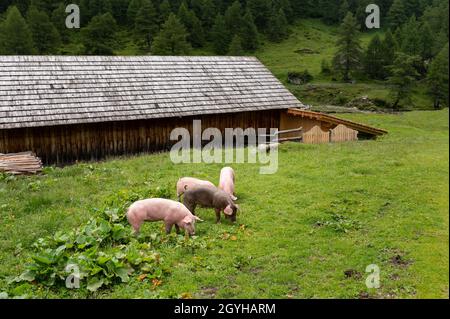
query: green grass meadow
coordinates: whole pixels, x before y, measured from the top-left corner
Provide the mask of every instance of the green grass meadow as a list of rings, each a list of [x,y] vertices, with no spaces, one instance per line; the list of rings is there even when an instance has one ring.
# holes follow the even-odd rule
[[[123,192],[161,187],[170,189],[170,197],[176,199],[175,184],[180,176],[193,176],[217,182],[221,164],[172,164],[167,153],[111,159],[96,163],[82,163],[62,168],[48,167],[43,175],[24,177],[1,176],[0,185],[0,292],[5,291],[11,296],[24,296],[34,298],[449,298],[449,151],[448,110],[434,112],[416,111],[397,115],[375,114],[351,114],[344,117],[386,129],[390,133],[380,139],[327,145],[282,144],[279,153],[279,171],[273,175],[260,175],[258,164],[233,164],[237,177],[237,194],[240,207],[237,224],[233,225],[226,221],[215,225],[213,210],[200,209],[197,214],[206,221],[197,224],[197,238],[189,240],[200,241],[205,245],[193,248],[169,244],[158,247],[162,263],[169,271],[156,286],[133,273],[128,283],[120,283],[92,292],[87,291],[83,281],[79,290],[69,290],[62,287],[47,287],[38,283],[8,284],[8,279],[21,273],[33,252],[32,245],[38,238],[54,234],[58,231],[71,231],[83,224],[92,216],[94,208],[100,206],[111,195]],[[367,289],[365,268],[371,264],[380,266],[380,289]],[[161,223],[145,223],[143,235],[156,234],[165,237]]]

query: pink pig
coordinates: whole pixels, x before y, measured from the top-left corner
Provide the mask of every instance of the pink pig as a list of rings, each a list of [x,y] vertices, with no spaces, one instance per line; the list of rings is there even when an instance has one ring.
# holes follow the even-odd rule
[[[181,195],[183,195],[186,190],[195,186],[210,186],[214,187],[216,186],[212,183],[208,181],[190,177],[183,177],[178,180],[177,185],[177,195],[180,200]]]
[[[230,167],[225,167],[221,169],[220,175],[219,188],[229,194],[231,198],[234,202],[238,198],[234,196],[235,186],[235,177],[234,170]]]
[[[181,203],[172,200],[157,198],[147,199],[134,202],[129,208],[127,212],[127,218],[136,233],[139,233],[140,228],[144,221],[164,221],[166,233],[169,234],[174,224],[177,232],[179,232],[180,227],[184,229],[191,235],[195,235],[195,221],[198,220],[202,221],[201,219],[195,216]]]

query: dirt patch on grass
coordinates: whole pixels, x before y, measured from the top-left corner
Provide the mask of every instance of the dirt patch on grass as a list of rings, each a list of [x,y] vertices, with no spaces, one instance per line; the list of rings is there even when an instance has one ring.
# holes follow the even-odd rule
[[[248,271],[249,272],[253,274],[257,274],[261,273],[263,269],[260,267],[251,267],[253,268],[249,268]]]
[[[201,287],[200,294],[199,292],[200,297],[209,298],[215,298],[219,289],[217,287],[211,286],[203,286],[205,287]]]
[[[344,271],[345,278],[349,278],[360,279],[362,278],[362,274],[358,271],[354,269],[348,269]]]
[[[390,263],[395,266],[405,268],[412,264],[414,262],[411,260],[409,260],[405,258],[403,254],[400,253],[395,255],[390,258]]]

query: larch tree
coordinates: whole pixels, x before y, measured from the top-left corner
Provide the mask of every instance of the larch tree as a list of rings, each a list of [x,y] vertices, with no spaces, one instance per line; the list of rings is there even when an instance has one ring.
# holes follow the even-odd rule
[[[243,23],[242,13],[242,9],[241,5],[239,1],[235,1],[226,11],[224,16],[226,25],[228,31],[232,37],[237,34],[239,34]]]
[[[278,12],[274,12],[270,20],[270,21],[267,32],[268,37],[271,41],[275,42],[279,42],[286,38],[289,32],[288,31],[288,23],[285,15],[283,9],[279,9]]]
[[[215,19],[215,21],[211,31],[211,37],[214,50],[216,54],[222,55],[226,54],[229,47],[230,41],[229,35],[224,17],[220,14],[218,14]]]
[[[360,39],[359,25],[352,13],[348,12],[345,18],[339,29],[338,35],[338,39],[336,43],[337,49],[333,59],[333,67],[342,77],[344,81],[349,81],[352,75],[361,68],[362,50]]]
[[[127,9],[127,19],[128,23],[130,26],[134,26],[136,16],[138,13],[138,12],[142,6],[143,2],[143,0],[131,0]]]
[[[253,16],[250,10],[248,8],[243,18],[240,39],[241,37],[243,48],[248,51],[254,51],[258,48],[259,44],[259,36],[257,28],[254,22]]]
[[[393,101],[392,108],[398,110],[403,103],[410,103],[412,90],[414,86],[419,75],[416,69],[417,62],[421,58],[418,56],[410,56],[402,52],[397,52],[396,57],[393,64],[390,68],[391,75],[388,79],[388,82],[391,86],[390,95]]]
[[[51,21],[48,15],[43,11],[38,10],[35,6],[31,6],[28,11],[26,20],[30,29],[35,47],[38,54],[55,54],[58,48],[61,44],[61,39],[59,34],[56,28]]]
[[[183,55],[187,54],[190,50],[190,45],[187,39],[188,35],[185,27],[176,16],[175,14],[171,13],[169,17],[162,27],[161,31],[155,39],[153,43],[152,50],[152,54],[157,55]]]
[[[205,40],[203,28],[201,22],[196,15],[194,11],[189,9],[187,4],[183,1],[179,8],[177,16],[180,21],[186,28],[188,33],[189,33],[188,38],[189,42],[195,47],[200,47],[204,44]]]
[[[0,54],[7,55],[25,55],[34,54],[36,51],[33,44],[32,34],[26,22],[17,7],[13,6],[8,9],[6,14],[6,18],[0,25]]]
[[[372,79],[376,79],[381,80],[385,78],[384,63],[385,62],[384,57],[384,50],[380,36],[377,33],[371,40],[368,46],[364,56],[364,69],[368,77]]]
[[[230,49],[229,47],[228,55],[233,56],[240,56],[244,55],[244,51],[242,45],[242,40],[239,35],[235,35],[232,40],[230,44]]]
[[[430,25],[426,22],[421,25],[419,32],[420,34],[420,54],[423,60],[426,61],[431,59],[434,55],[433,49],[435,45],[435,38],[432,31]]]
[[[387,18],[388,20],[389,26],[392,30],[396,30],[399,27],[404,23],[405,23],[408,18],[406,14],[406,9],[405,9],[403,0],[394,0],[388,12]]]
[[[105,14],[93,17],[92,19],[86,27],[82,29],[81,33],[82,35],[82,42],[85,48],[85,54],[92,55],[113,55],[113,48],[116,43],[116,32],[117,28],[116,21],[110,13]]]
[[[167,20],[169,16],[172,12],[172,10],[170,2],[167,0],[163,0],[160,5],[159,8],[160,20],[159,20],[161,25],[162,24]]]
[[[70,39],[69,34],[69,30],[66,26],[66,22],[67,14],[65,11],[65,5],[61,3],[57,8],[53,10],[51,16],[51,20],[56,29],[57,29],[60,36],[62,42],[65,43],[69,42]]]
[[[153,4],[150,0],[143,0],[142,6],[137,13],[135,19],[134,34],[136,38],[138,44],[142,49],[150,48],[153,40],[156,36],[158,32],[158,18],[157,13]]]
[[[255,23],[259,31],[266,31],[270,24],[270,18],[273,12],[273,7],[272,0],[247,0],[247,7],[251,12],[255,20]]]
[[[388,30],[385,34],[384,38],[382,42],[383,60],[383,72],[385,73],[385,77],[388,77],[390,74],[390,67],[394,62],[395,58],[395,54],[398,49],[398,44],[395,39],[394,36],[390,30]]]

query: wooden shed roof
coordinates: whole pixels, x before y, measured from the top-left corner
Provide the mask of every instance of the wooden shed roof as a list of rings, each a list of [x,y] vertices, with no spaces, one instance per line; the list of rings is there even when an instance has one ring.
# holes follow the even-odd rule
[[[267,68],[254,57],[168,57],[152,56],[130,57],[68,56],[0,56],[0,129],[44,126],[171,117],[277,109],[284,109],[303,106],[270,72]]]
[[[312,119],[336,125],[342,124],[357,131],[371,135],[376,136],[387,134],[388,132],[382,129],[377,128],[363,124],[344,119],[335,117],[328,114],[321,113],[302,109],[291,108],[287,110],[287,114],[295,116],[300,116],[300,117]]]

